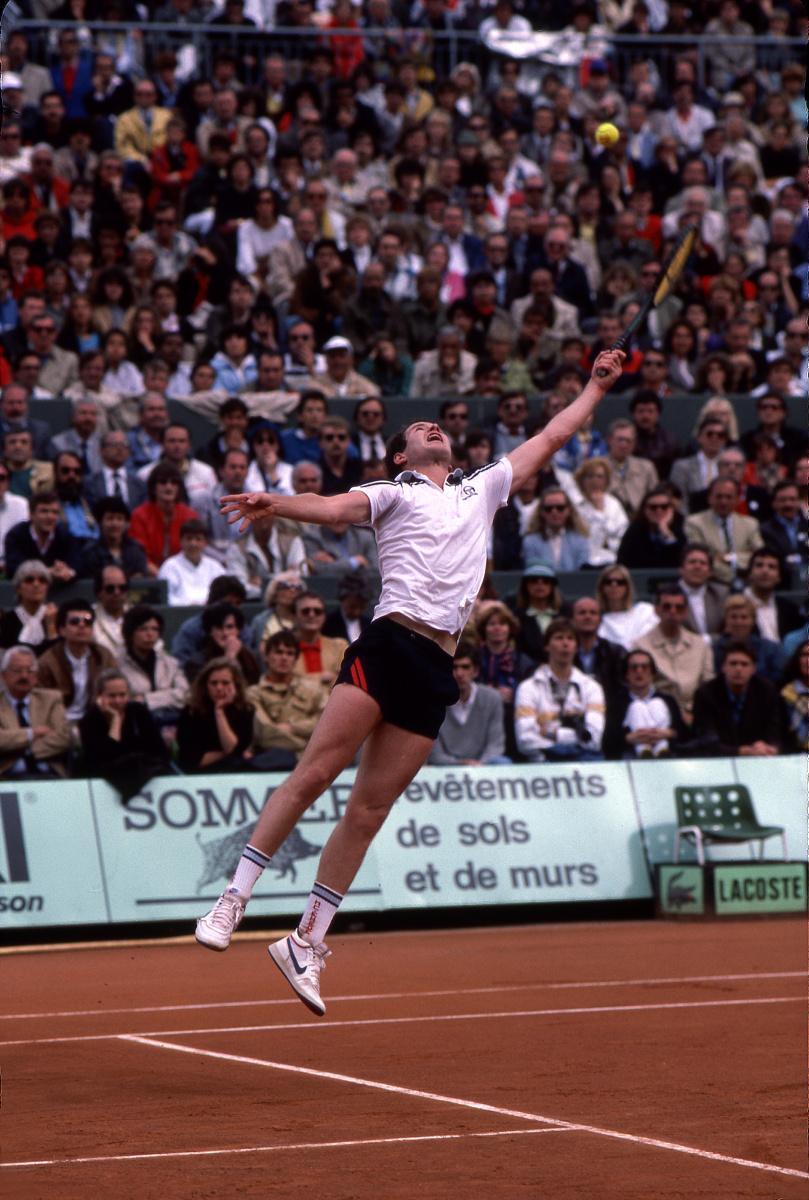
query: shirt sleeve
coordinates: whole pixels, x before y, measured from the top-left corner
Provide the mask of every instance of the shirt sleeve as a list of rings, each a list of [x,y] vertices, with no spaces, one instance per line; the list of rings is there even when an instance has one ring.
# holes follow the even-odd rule
[[[371,516],[368,521],[356,523],[362,527],[375,527],[379,519],[397,508],[402,498],[402,489],[400,485],[389,481],[370,481],[348,489],[352,492],[360,492],[368,498],[371,506]]]
[[[505,457],[492,464],[483,468],[471,477],[477,483],[479,479],[484,491],[490,520],[493,520],[498,509],[507,505],[513,478],[513,469],[509,459]]]

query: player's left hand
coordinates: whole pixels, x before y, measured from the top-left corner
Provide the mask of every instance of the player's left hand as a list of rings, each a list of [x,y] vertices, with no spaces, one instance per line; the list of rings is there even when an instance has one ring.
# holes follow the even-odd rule
[[[610,350],[599,353],[594,362],[591,375],[592,380],[601,388],[606,391],[620,378],[626,356],[624,352],[619,350]]]

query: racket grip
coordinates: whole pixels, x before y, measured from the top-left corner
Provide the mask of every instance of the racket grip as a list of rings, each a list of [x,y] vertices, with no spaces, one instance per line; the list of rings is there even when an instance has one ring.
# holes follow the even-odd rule
[[[628,341],[625,333],[620,336],[610,348],[610,352],[617,351],[624,352]],[[595,373],[597,378],[605,378],[609,375],[609,371],[603,368],[598,368]]]

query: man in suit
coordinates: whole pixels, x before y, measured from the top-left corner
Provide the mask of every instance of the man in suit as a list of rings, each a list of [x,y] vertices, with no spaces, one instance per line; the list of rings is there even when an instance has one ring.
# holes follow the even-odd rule
[[[686,719],[692,708],[694,695],[698,687],[714,675],[712,651],[702,638],[684,628],[688,612],[688,602],[682,588],[676,583],[660,585],[655,607],[659,624],[635,643],[632,649],[643,649],[652,655],[657,668],[654,682],[677,700]]]
[[[729,433],[723,419],[708,415],[702,420],[697,433],[697,441],[699,448],[695,455],[679,459],[673,465],[669,476],[670,482],[678,486],[683,496],[683,511],[686,515],[690,510],[690,501],[693,494],[707,489],[709,485],[718,475],[718,457],[728,444]]]
[[[626,654],[622,647],[597,634],[602,615],[598,602],[590,597],[581,597],[572,604],[571,623],[577,635],[579,645],[572,664],[601,684],[608,704],[619,688],[623,673],[623,665]]]
[[[465,216],[463,206],[454,204],[446,204],[442,219],[443,232],[439,239],[447,247],[450,257],[448,267],[449,271],[456,272],[465,278],[472,273],[485,267],[485,256],[483,242],[479,237],[465,230]]]
[[[634,453],[636,442],[636,431],[633,422],[627,418],[618,418],[609,424],[607,436],[609,451],[608,459],[612,475],[609,492],[621,502],[631,520],[638,514],[646,493],[658,483],[657,469],[650,460],[638,457]]]
[[[520,273],[508,266],[510,251],[509,239],[505,233],[490,233],[484,241],[485,260],[484,268],[493,275],[497,290],[495,303],[505,310],[509,310],[514,301],[526,293]]]
[[[40,356],[41,367],[37,385],[54,396],[59,396],[71,385],[79,380],[78,355],[54,345],[57,331],[54,319],[44,312],[30,323],[29,330],[29,338],[31,349]]]
[[[570,257],[571,247],[570,238],[566,231],[561,228],[552,226],[546,234],[543,243],[545,262],[554,279],[554,294],[575,306],[581,320],[595,315],[595,308],[586,272],[583,266]]]
[[[731,446],[721,451],[717,458],[717,476],[723,478],[731,478],[739,485],[740,493],[735,511],[742,515],[753,517],[760,522],[767,521],[772,513],[771,497],[767,489],[743,482],[748,462],[740,449]],[[693,493],[690,498],[689,507],[690,512],[695,514],[706,510],[708,506],[707,488]]]
[[[0,776],[9,780],[63,778],[67,777],[66,758],[71,742],[71,730],[59,691],[37,687],[37,660],[33,650],[21,644],[5,650],[0,671],[4,689],[0,697]]]
[[[699,687],[694,698],[694,733],[696,738],[706,740],[711,753],[719,757],[756,756],[770,757],[780,753],[782,740],[781,703],[776,687],[755,674],[755,653],[749,643],[733,639],[725,645],[720,674]]]
[[[276,306],[288,304],[294,291],[296,278],[310,263],[318,233],[317,218],[310,208],[301,208],[293,219],[294,237],[286,240],[273,248],[270,253],[270,266],[267,282],[268,291],[272,301]]]
[[[803,625],[805,618],[798,607],[789,597],[776,595],[776,589],[782,586],[782,563],[778,555],[766,545],[753,552],[750,562],[744,594],[750,597],[756,605],[756,622],[759,633],[768,640],[782,641],[785,636]]]
[[[85,398],[71,402],[71,428],[57,435],[51,440],[49,456],[54,459],[58,454],[68,452],[75,454],[79,458],[85,475],[89,476],[100,471],[103,465],[100,452],[101,438],[97,431],[99,413],[97,401]]]
[[[58,584],[67,584],[75,578],[80,568],[80,556],[81,544],[60,521],[60,506],[58,496],[52,490],[40,490],[31,496],[29,502],[30,520],[21,522],[9,529],[5,542],[6,575],[10,578],[23,562],[35,559],[41,561],[50,568],[53,581]]]
[[[20,384],[12,383],[3,388],[0,400],[0,431],[3,435],[11,430],[28,429],[34,438],[34,457],[40,459],[46,458],[51,435],[48,423],[29,417],[28,390]]]
[[[103,436],[97,449],[101,460],[101,468],[90,473],[85,482],[84,491],[90,506],[94,505],[100,498],[118,495],[131,511],[147,499],[147,487],[129,467],[131,451],[126,433],[120,430],[112,430]]]
[[[713,575],[721,582],[731,586],[739,572],[746,572],[752,552],[763,544],[758,522],[754,518],[741,516],[734,511],[739,497],[739,485],[732,479],[716,478],[708,488],[708,510],[688,518],[685,525],[686,536],[689,541],[702,542],[710,548],[713,556]]]
[[[753,442],[757,433],[765,433],[774,439],[778,448],[778,461],[789,467],[802,455],[806,453],[808,437],[806,432],[790,426],[786,423],[787,411],[785,402],[781,395],[769,390],[757,400],[758,426],[742,435],[740,442],[748,460],[752,461],[755,455]]]
[[[801,511],[799,488],[797,484],[788,480],[782,480],[773,489],[772,498],[773,518],[761,525],[761,534],[766,546],[777,554],[782,561],[794,567],[807,562],[809,555],[807,544],[807,519]]]
[[[138,164],[144,174],[149,164],[152,152],[166,143],[168,123],[172,116],[171,110],[157,106],[157,90],[151,79],[140,79],[134,89],[134,106],[121,114],[117,119],[115,126],[114,149],[124,160],[131,172],[131,164]]]
[[[728,587],[711,579],[713,560],[710,548],[702,542],[690,542],[684,547],[680,561],[680,584],[688,600],[689,610],[683,627],[707,639],[721,632],[724,602],[729,594]]]
[[[339,607],[327,616],[322,630],[327,637],[342,638],[351,643],[357,640],[360,634],[370,623],[371,619],[367,614],[368,605],[374,593],[369,578],[363,570],[348,572],[341,577],[336,590]]]

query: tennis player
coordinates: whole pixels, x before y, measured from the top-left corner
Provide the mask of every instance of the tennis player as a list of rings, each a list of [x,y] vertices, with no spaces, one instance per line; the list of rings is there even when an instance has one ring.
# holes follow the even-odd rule
[[[449,706],[459,699],[453,672],[453,654],[484,577],[489,533],[496,511],[574,435],[621,373],[624,353],[611,350],[598,355],[583,393],[536,435],[503,458],[464,478],[460,469],[451,473],[451,442],[436,423],[417,420],[388,441],[385,466],[392,481],[369,481],[333,497],[255,493],[223,497],[222,510],[242,530],[270,516],[323,524],[370,525],[376,533],[382,586],[381,596],[371,624],[347,650],[331,696],[297,767],[268,799],[227,891],[197,924],[196,939],[208,948],[224,951],[241,920],[256,880],[305,812],[365,746],[345,811],[322,851],[315,883],[298,930],[268,947],[270,955],[301,1000],[318,1016],[326,1011],[320,995],[320,975],[328,952],[323,940],[372,840],[393,806],[425,762]]]

